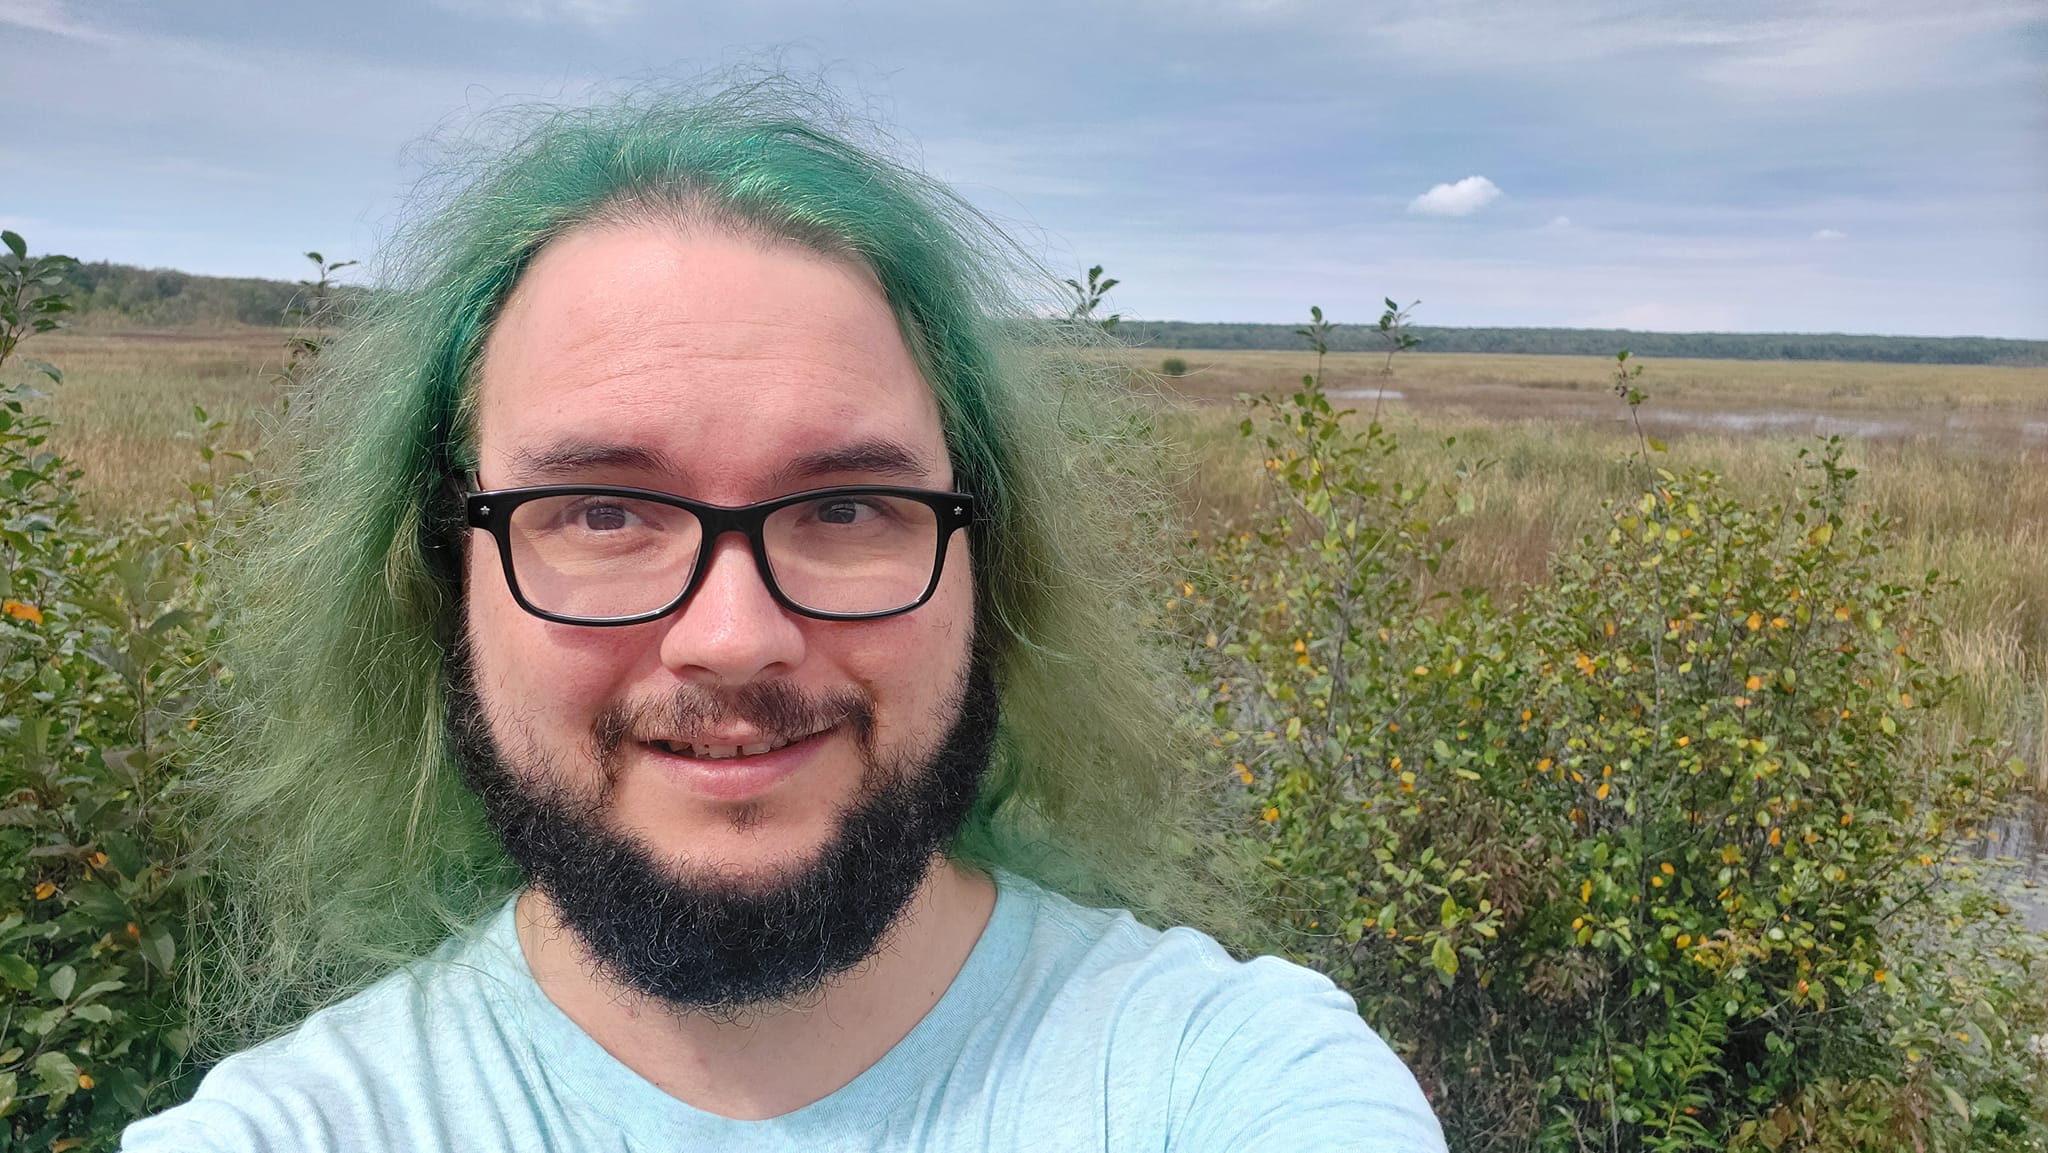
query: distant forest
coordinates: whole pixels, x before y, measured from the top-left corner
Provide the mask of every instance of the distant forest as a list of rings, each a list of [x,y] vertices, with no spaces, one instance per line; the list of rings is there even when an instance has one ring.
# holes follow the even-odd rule
[[[1417,351],[1610,356],[1624,348],[1637,355],[1670,358],[1818,360],[1943,364],[2048,366],[2048,342],[1974,337],[1943,338],[1828,334],[1666,333],[1604,329],[1415,327],[1408,329],[1421,340]],[[286,314],[306,289],[298,283],[252,278],[223,278],[97,262],[79,265],[75,275],[78,320],[95,328],[155,328],[288,325],[297,322]],[[1303,346],[1292,325],[1155,321],[1125,321],[1115,331],[1126,343],[1158,349],[1215,350],[1294,350]],[[1328,341],[1332,351],[1375,351],[1384,347],[1374,326],[1338,324]],[[363,288],[338,287],[334,303],[341,316]]]
[[[1935,337],[1778,333],[1666,333],[1611,329],[1527,328],[1466,328],[1411,326],[1406,330],[1419,338],[1418,352],[1612,356],[1623,348],[1635,355],[1665,358],[1772,360],[1816,360],[1970,365],[2048,366],[2048,342],[1977,337]],[[1117,325],[1116,334],[1127,343],[1160,349],[1217,350],[1294,350],[1303,347],[1293,325],[1236,323],[1124,322]],[[1338,325],[1327,340],[1331,351],[1385,351],[1379,331],[1370,324]]]
[[[225,278],[195,275],[171,270],[152,270],[105,262],[81,263],[70,276],[75,314],[81,324],[93,327],[163,328],[296,325],[297,318],[286,314],[308,289],[299,283],[251,278]],[[333,304],[345,314],[349,299],[365,290],[344,285],[335,289]]]

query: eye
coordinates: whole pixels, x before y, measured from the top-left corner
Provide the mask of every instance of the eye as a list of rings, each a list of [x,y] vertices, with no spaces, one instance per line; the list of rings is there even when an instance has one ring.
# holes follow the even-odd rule
[[[878,513],[871,503],[852,498],[839,498],[820,503],[816,508],[816,519],[825,524],[842,525],[855,525],[871,519]]]
[[[583,527],[595,531],[609,531],[621,529],[628,525],[629,516],[625,510],[615,505],[589,505],[579,511]]]
[[[562,529],[573,532],[608,535],[646,526],[649,520],[641,512],[617,500],[599,496],[589,496],[577,499],[559,508],[552,518]]]

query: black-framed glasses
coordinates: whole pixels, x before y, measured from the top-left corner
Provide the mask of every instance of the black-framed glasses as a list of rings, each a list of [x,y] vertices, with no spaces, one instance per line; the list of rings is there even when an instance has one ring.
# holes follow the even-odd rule
[[[737,508],[707,504],[651,490],[607,485],[550,485],[464,493],[466,524],[494,536],[512,595],[524,610],[553,622],[597,626],[627,625],[658,619],[675,611],[696,591],[709,567],[713,543],[729,532],[747,537],[759,574],[774,600],[792,612],[825,620],[870,620],[908,612],[926,602],[937,588],[951,534],[973,522],[976,503],[968,494],[889,486],[844,486],[801,492]]]

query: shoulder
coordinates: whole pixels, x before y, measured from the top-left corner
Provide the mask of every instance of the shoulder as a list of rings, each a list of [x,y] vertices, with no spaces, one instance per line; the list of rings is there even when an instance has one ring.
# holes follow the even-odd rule
[[[1441,1132],[1414,1077],[1357,1012],[1354,1001],[1322,974],[1276,957],[1235,958],[1210,936],[1187,927],[1155,931],[1124,912],[1086,908],[1032,886],[1023,889],[1035,905],[1019,985],[1045,998],[1044,1028],[1056,1034],[1079,1032],[1101,1047],[1105,1076],[1135,1097],[1164,1104],[1174,1149],[1315,1149],[1442,1150]]]
[[[447,1107],[466,1096],[450,1082],[475,1081],[475,1092],[487,1092],[495,1081],[520,1080],[520,1068],[531,1060],[506,1026],[505,989],[482,954],[488,946],[481,937],[393,973],[357,995],[316,1012],[289,1033],[228,1057],[210,1070],[189,1102],[129,1126],[121,1148],[132,1153],[162,1150],[304,1151],[439,1146],[420,1131],[444,1129],[452,1120]]]

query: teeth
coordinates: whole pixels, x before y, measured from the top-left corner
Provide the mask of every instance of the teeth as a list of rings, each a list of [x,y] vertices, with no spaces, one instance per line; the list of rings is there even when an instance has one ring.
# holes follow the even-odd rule
[[[776,738],[767,742],[744,745],[700,745],[668,740],[658,740],[651,742],[669,753],[694,759],[711,760],[729,759],[741,756],[752,756],[764,754],[787,746],[814,734],[805,734],[796,738]]]

